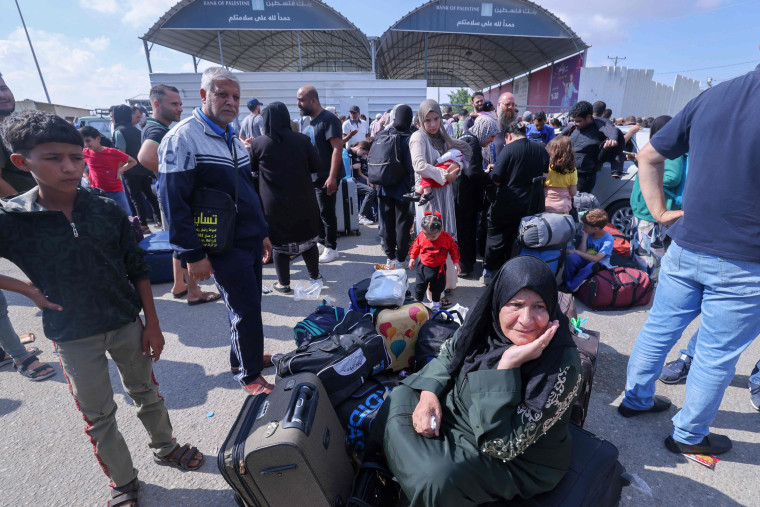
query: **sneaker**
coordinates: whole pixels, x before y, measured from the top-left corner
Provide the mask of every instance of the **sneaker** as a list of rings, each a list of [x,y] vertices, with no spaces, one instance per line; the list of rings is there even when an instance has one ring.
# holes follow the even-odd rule
[[[760,411],[760,385],[750,381],[749,380],[748,385],[750,392],[750,402],[754,409]]]
[[[418,192],[410,192],[412,193],[405,194],[401,197],[407,202],[419,202],[422,196],[423,195],[416,193]]]
[[[373,221],[361,215],[359,215],[359,221],[360,225],[373,225],[374,223]]]
[[[673,453],[686,454],[703,454],[714,455],[726,453],[732,448],[732,443],[728,436],[711,433],[698,444],[686,444],[675,440],[672,436],[668,436],[665,441],[665,447]]]
[[[479,280],[483,285],[488,286],[491,282],[493,276],[492,273],[491,273],[484,269],[483,274]]]
[[[686,379],[689,371],[692,360],[692,358],[686,354],[681,354],[678,359],[677,359],[664,365],[659,380],[666,384],[677,384]]]
[[[338,253],[336,249],[332,249],[325,246],[324,251],[320,256],[318,261],[321,263],[328,263],[333,261],[338,258]]]
[[[397,269],[397,260],[395,259],[389,259],[391,258],[387,259],[385,265],[388,266],[389,269]]]
[[[317,244],[318,250],[318,254],[319,252],[320,256],[324,253],[325,249],[326,248],[324,244],[320,243]]]

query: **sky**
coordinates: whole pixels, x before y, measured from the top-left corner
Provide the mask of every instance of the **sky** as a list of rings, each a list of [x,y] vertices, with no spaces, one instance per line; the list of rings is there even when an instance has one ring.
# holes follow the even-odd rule
[[[705,87],[708,76],[715,84],[754,69],[760,62],[760,0],[582,0],[537,0],[538,4],[552,12],[567,24],[590,46],[587,66],[611,65],[610,56],[626,57],[617,64],[633,68],[654,69],[654,80],[672,85],[677,73],[699,80]],[[150,85],[143,46],[139,38],[178,0],[18,0],[53,103],[92,108],[122,103],[128,98],[146,95]],[[0,72],[18,100],[27,99],[46,101],[14,0],[0,0],[3,21],[0,25]],[[408,12],[423,4],[427,0],[324,0],[327,4],[345,16],[366,34],[378,36]],[[151,60],[154,72],[193,72],[192,59],[188,55],[154,45]]]

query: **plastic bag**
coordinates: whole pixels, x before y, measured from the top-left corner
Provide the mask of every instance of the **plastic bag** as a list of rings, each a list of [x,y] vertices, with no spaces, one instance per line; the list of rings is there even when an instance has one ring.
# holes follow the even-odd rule
[[[323,279],[322,278],[315,280],[298,280],[294,289],[294,301],[309,300],[319,300],[321,291],[323,287]]]
[[[371,306],[401,306],[404,302],[407,289],[407,275],[405,269],[399,269],[395,270],[378,270],[373,273],[369,287],[366,296],[367,303]]]

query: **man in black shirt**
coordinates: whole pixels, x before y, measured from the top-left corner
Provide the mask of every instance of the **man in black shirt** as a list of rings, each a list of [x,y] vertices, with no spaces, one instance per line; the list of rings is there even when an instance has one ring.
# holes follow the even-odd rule
[[[30,172],[18,170],[10,160],[10,154],[0,141],[0,197],[8,196],[29,190],[34,187],[36,183]],[[15,111],[15,99],[13,94],[5,82],[0,73],[0,124]]]
[[[325,263],[333,261],[338,258],[337,247],[336,193],[338,186],[338,176],[342,166],[342,126],[338,117],[321,106],[316,89],[310,85],[299,88],[297,95],[297,103],[302,116],[310,116],[310,125],[304,129],[303,133],[309,136],[318,153],[320,160],[320,169],[315,177],[314,183],[321,219],[318,242],[325,247],[320,257],[320,262]]]
[[[611,174],[613,178],[620,179],[624,173],[625,156],[623,152],[626,145],[626,140],[624,135],[621,130],[616,127],[609,118],[612,112],[606,108],[606,103],[602,101],[598,101],[593,104],[593,116],[596,123],[603,121],[606,129],[612,127],[615,129],[617,137],[616,138],[617,144],[610,152],[607,157],[611,165]],[[604,116],[609,112],[609,116]]]
[[[617,147],[617,130],[611,123],[598,119],[593,118],[593,107],[588,101],[580,101],[571,108],[569,115],[574,124],[563,130],[562,135],[569,135],[572,141],[576,156],[576,169],[578,173],[578,180],[577,191],[582,192],[592,192],[596,182],[596,174],[609,150]]]
[[[180,120],[182,111],[182,101],[178,89],[172,86],[159,84],[152,87],[149,95],[153,108],[152,116],[148,119],[142,132],[142,143],[138,156],[138,160],[144,167],[157,174],[159,164],[158,149],[161,141],[169,130],[169,124]],[[187,294],[187,301],[190,306],[214,301],[220,298],[219,294],[202,291],[197,282],[188,276],[186,265],[184,266],[175,252],[173,263],[174,284],[171,290],[172,295],[177,299]],[[167,231],[169,226],[162,215],[162,222]],[[163,216],[164,204],[159,201]]]

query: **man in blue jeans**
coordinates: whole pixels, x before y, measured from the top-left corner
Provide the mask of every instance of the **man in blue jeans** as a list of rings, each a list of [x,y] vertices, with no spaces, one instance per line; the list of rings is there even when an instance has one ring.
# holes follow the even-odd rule
[[[674,453],[720,454],[730,450],[733,445],[727,436],[710,433],[710,426],[718,410],[726,388],[733,378],[738,358],[760,332],[760,234],[757,163],[760,158],[760,127],[722,120],[725,110],[740,104],[747,110],[760,110],[760,69],[760,65],[753,71],[709,89],[694,99],[654,136],[638,156],[640,186],[648,208],[659,224],[674,224],[668,232],[674,241],[663,259],[656,295],[647,320],[637,339],[628,364],[625,396],[618,410],[625,417],[667,410],[671,404],[667,398],[654,395],[656,382],[667,354],[691,321],[701,314],[699,333],[687,381],[683,407],[673,418],[674,430],[665,441],[665,446]],[[665,160],[678,157],[688,152],[690,156],[690,169],[684,193],[683,211],[667,211],[662,186]],[[722,135],[714,135],[719,124]]]
[[[686,350],[681,350],[677,359],[664,365],[662,372],[659,378],[660,381],[666,384],[677,384],[686,379],[687,377],[695,354],[698,332],[696,332],[689,341]],[[758,361],[751,373],[748,383],[748,387],[750,391],[750,402],[754,409],[760,411],[760,361]]]

